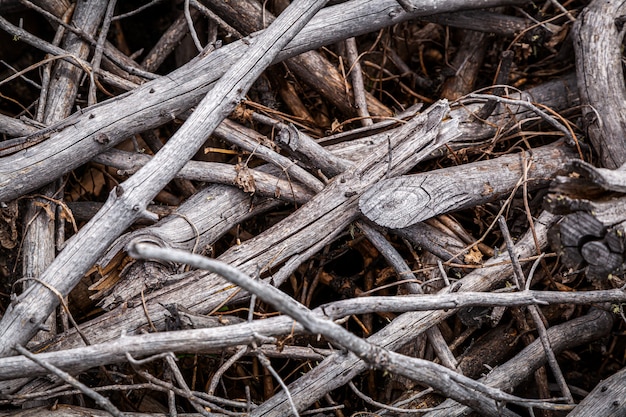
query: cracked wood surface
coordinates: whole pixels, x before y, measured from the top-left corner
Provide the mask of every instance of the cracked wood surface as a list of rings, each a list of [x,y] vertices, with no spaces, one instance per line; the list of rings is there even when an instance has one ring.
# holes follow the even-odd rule
[[[504,156],[488,160],[417,174],[382,180],[364,194],[359,201],[359,207],[363,214],[372,221],[382,226],[392,228],[403,228],[443,213],[479,205],[498,199],[509,194],[524,178],[524,164],[529,168],[527,174],[529,188],[547,185],[563,166],[577,156],[573,150],[561,143],[534,149],[531,152]]]

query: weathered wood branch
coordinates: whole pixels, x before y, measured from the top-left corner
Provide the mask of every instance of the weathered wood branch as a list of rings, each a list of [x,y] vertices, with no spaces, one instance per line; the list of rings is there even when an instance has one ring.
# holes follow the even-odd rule
[[[287,202],[302,204],[311,199],[314,194],[297,182],[291,182],[286,179],[255,169],[249,169],[245,166],[236,166],[229,164],[211,162],[189,161],[175,177],[204,182],[229,185],[240,188],[249,193],[266,197],[279,198]],[[132,175],[152,159],[149,155],[121,151],[116,149],[112,149],[95,157],[92,161],[119,169],[120,175]]]
[[[613,318],[611,314],[602,310],[596,309],[591,311],[586,315],[552,327],[548,331],[548,335],[552,349],[556,352],[560,352],[566,349],[596,340],[608,334],[613,324]],[[544,349],[539,340],[535,340],[509,361],[497,367],[485,377],[480,380],[493,386],[497,386],[504,390],[512,390],[526,380],[532,373],[546,362]],[[449,417],[466,415],[469,409],[450,400],[446,400],[441,405],[443,411],[426,413],[425,416],[432,417]],[[564,405],[568,410],[572,407]]]
[[[623,23],[623,17],[626,13],[626,3],[618,0],[594,0],[587,6],[577,20],[574,29],[575,33],[576,67],[578,79],[578,87],[582,105],[583,121],[592,144],[600,159],[600,164],[607,168],[614,169],[626,163],[626,114],[624,110],[626,101],[626,87],[622,62]]]
[[[289,386],[292,398],[298,405],[299,409],[305,409],[330,390],[343,385],[367,368],[366,364],[355,357],[337,353],[328,357],[314,369]],[[453,311],[439,311],[435,312],[424,312],[406,313],[398,317],[379,332],[368,338],[371,342],[388,349],[397,349],[410,340],[414,340],[417,335],[454,313]],[[485,291],[496,287],[511,277],[512,271],[512,265],[500,262],[508,260],[508,255],[501,255],[486,262],[484,268],[474,271],[458,281],[454,288],[460,291]],[[290,411],[290,406],[284,393],[279,393],[261,405],[252,412],[251,416],[281,416]],[[545,246],[547,242],[547,229],[556,221],[557,217],[545,212],[536,220],[536,230],[540,246]],[[536,253],[534,241],[530,232],[524,235],[515,246],[520,257],[525,257]],[[441,291],[443,293],[450,292],[451,286]]]
[[[346,95],[346,86],[345,81],[334,65],[333,65],[317,51],[309,51],[286,60],[285,64],[298,78],[319,92],[344,113],[353,116],[357,116],[357,110],[354,106],[354,99],[351,93]],[[206,2],[213,10],[231,25],[243,33],[248,34],[261,30],[276,18],[269,12],[258,1],[236,0],[226,2],[219,0],[211,0]],[[371,94],[367,93],[367,107],[374,116],[392,116],[392,112]]]
[[[626,396],[626,369],[622,369],[606,379],[601,381],[568,416],[573,417],[618,416],[626,414],[626,403],[624,399]]]
[[[228,347],[234,347],[255,340],[255,335],[261,335],[266,339],[287,335],[294,331],[299,333],[303,331],[302,326],[293,327],[293,322],[285,317],[275,317],[267,319],[228,325],[199,326],[192,329],[121,337],[108,342],[94,345],[38,354],[45,361],[67,372],[79,373],[98,366],[126,362],[125,352],[135,356],[147,356],[165,351],[176,352],[195,352],[212,353],[219,352]],[[472,306],[522,306],[536,303],[545,304],[572,303],[577,305],[604,302],[622,302],[626,300],[626,292],[619,290],[604,290],[574,293],[543,291],[529,291],[505,294],[464,292],[445,294],[409,296],[367,297],[339,301],[323,305],[315,309],[315,312],[332,320],[337,320],[350,315],[384,311],[403,312],[451,309]],[[45,375],[46,371],[22,356],[0,358],[0,380],[10,380],[25,375],[33,376]],[[217,323],[221,319],[213,318]]]
[[[486,161],[482,161],[423,173],[382,180],[364,194],[359,203],[360,209],[365,216],[381,226],[393,228],[403,228],[445,212],[471,207],[498,199],[510,193],[526,179],[530,189],[541,186],[546,186],[561,168],[565,164],[576,157],[575,152],[562,143],[534,149],[529,153],[509,155]],[[526,178],[524,164],[528,167]]]
[[[567,267],[575,269],[585,268],[587,278],[599,286],[623,286],[622,274],[626,268],[626,200],[625,194],[626,172],[623,168],[616,170],[595,167],[582,161],[577,161],[569,166],[568,176],[559,176],[553,181],[550,191],[544,202],[546,208],[555,213],[566,215],[550,232],[550,244],[555,251],[562,256],[562,261]]]
[[[309,249],[316,246],[319,241],[326,241],[333,238],[358,216],[357,204],[359,196],[369,187],[385,175],[397,175],[408,170],[433,150],[442,145],[441,141],[453,139],[453,133],[439,135],[440,128],[449,132],[458,128],[455,119],[447,120],[441,127],[441,120],[448,111],[448,104],[441,101],[395,131],[390,138],[393,159],[389,165],[387,148],[378,148],[353,168],[338,176],[310,201],[298,210],[260,235],[226,251],[219,259],[236,266],[247,274],[254,275],[269,270],[302,253],[307,254]],[[171,285],[151,293],[145,299],[152,323],[162,328],[166,312],[161,305],[178,304],[195,312],[208,312],[227,300],[232,302],[247,296],[216,275],[197,271],[179,276],[179,280]],[[123,316],[113,311],[87,324],[82,330],[94,342],[110,340],[116,337],[122,327],[131,335],[147,324],[142,305],[127,305]],[[72,347],[77,341],[75,332],[71,331],[55,341],[55,348]]]

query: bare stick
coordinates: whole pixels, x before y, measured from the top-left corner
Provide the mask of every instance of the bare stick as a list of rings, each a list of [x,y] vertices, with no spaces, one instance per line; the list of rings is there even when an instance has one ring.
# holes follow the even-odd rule
[[[292,409],[294,416],[299,417],[299,414],[288,388],[280,376],[274,369],[269,360],[262,352],[258,351],[259,352],[255,352],[257,357],[261,363],[272,375],[277,380],[279,384],[283,389],[287,397]]]
[[[313,193],[298,183],[289,182],[257,169],[247,169],[244,175],[249,175],[254,180],[254,194],[280,198],[288,202],[296,202],[302,205],[313,197]],[[235,166],[223,163],[192,161],[187,163],[175,177],[191,180],[232,185],[237,186],[237,170]],[[145,154],[127,152],[116,149],[112,149],[98,156],[92,161],[116,168],[121,175],[128,175],[136,173],[140,168],[150,161],[151,157]]]
[[[203,48],[201,44],[194,26],[194,23],[190,12],[189,5],[189,0],[185,0],[184,5],[184,15],[189,29],[189,33],[193,40],[195,46],[198,52],[202,52]]]
[[[364,233],[368,239],[377,249],[394,269],[402,281],[404,278],[414,282],[405,284],[409,292],[414,293],[422,294],[423,290],[421,285],[417,284],[417,278],[402,257],[397,251],[385,238],[381,233],[364,222],[358,222],[357,225]],[[444,339],[438,326],[433,326],[426,331],[427,336],[437,355],[443,365],[451,369],[457,370],[458,362],[449,348]]]
[[[501,97],[494,95],[472,93],[466,96],[468,98],[475,98],[484,99],[510,105],[520,105],[534,112],[538,115],[545,121],[564,134],[564,135],[567,140],[568,144],[572,145],[576,143],[577,139],[569,128],[560,123],[536,105],[528,101],[516,99],[512,99]]]
[[[90,83],[88,95],[88,105],[90,106],[96,104],[97,78],[97,73],[100,69],[100,67],[104,49],[104,45],[107,37],[117,0],[109,0],[102,25],[92,61],[92,70],[89,74],[90,78]]]
[[[13,25],[1,16],[0,17],[0,29],[1,29],[12,35],[17,39],[24,41],[30,45],[43,51],[55,56],[58,56],[67,61],[82,68],[87,72],[92,71],[91,65],[86,61],[76,56],[71,54],[59,47],[49,43],[35,36],[24,30]],[[115,82],[118,86],[124,86],[129,89],[133,89],[134,85],[126,80],[111,73],[103,70],[98,71],[102,76],[106,76],[107,80]]]
[[[349,73],[351,78],[354,94],[355,106],[357,109],[357,113],[363,118],[361,122],[363,126],[370,126],[374,124],[368,112],[362,73],[356,42],[354,37],[349,37],[345,42],[347,56],[350,67]]]
[[[78,373],[90,368],[124,361],[126,352],[143,357],[163,351],[184,352],[207,352],[220,351],[226,348],[248,344],[255,340],[255,335],[280,336],[303,330],[299,326],[294,328],[291,321],[284,316],[224,327],[206,328],[129,336],[109,342],[59,351],[38,354],[43,360],[71,373]],[[320,306],[313,311],[332,320],[336,320],[352,315],[380,312],[399,312],[439,310],[476,306],[503,306],[512,307],[533,304],[571,304],[580,305],[609,302],[617,303],[626,302],[626,291],[615,289],[589,292],[524,291],[512,293],[494,293],[464,292],[429,295],[364,297],[338,301]],[[36,376],[44,374],[42,369],[22,356],[0,358],[0,380],[10,380],[26,374]],[[308,353],[297,356],[321,361],[320,355]],[[273,343],[273,339],[266,336],[265,340],[258,340],[259,343]],[[264,353],[269,356],[278,355],[261,347]]]

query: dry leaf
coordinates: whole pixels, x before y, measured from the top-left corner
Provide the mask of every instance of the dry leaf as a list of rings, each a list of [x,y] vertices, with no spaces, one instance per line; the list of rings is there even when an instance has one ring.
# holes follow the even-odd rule
[[[239,103],[231,115],[237,120],[245,123],[248,122],[252,122],[252,116],[254,112],[252,109],[249,109],[244,106],[240,104]]]
[[[464,262],[467,264],[481,264],[482,262],[482,254],[475,246],[470,249],[470,251],[464,257]]]
[[[255,185],[254,178],[251,173],[248,167],[244,164],[239,163],[235,165],[235,169],[237,173],[235,180],[235,184],[241,188],[244,192],[255,193]]]

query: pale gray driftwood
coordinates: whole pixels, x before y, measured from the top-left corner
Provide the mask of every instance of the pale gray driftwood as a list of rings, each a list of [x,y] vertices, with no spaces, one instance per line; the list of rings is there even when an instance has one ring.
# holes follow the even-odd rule
[[[510,194],[512,190],[524,180],[524,165],[528,166],[527,181],[529,189],[547,185],[564,165],[576,157],[575,152],[562,143],[537,148],[527,153],[508,155],[488,160],[417,174],[382,180],[364,193],[359,202],[360,211],[372,221],[382,226],[392,228],[404,228],[440,214],[486,203]]]
[[[600,164],[606,168],[614,169],[626,163],[626,87],[622,62],[622,45],[624,36],[623,25],[623,17],[626,13],[626,3],[619,0],[593,0],[577,19],[574,28],[574,41],[576,53],[576,66],[583,119],[589,138],[600,158]]]
[[[189,161],[175,177],[209,183],[224,184],[244,189],[242,181],[249,181],[249,188],[245,188],[246,192],[259,196],[278,198],[291,203],[303,204],[312,198],[314,194],[297,182],[291,182],[257,169],[249,169],[245,166],[237,167],[231,164],[212,162]],[[116,149],[112,149],[95,157],[92,161],[116,168],[121,175],[133,175],[152,158],[148,155],[123,151]],[[238,183],[239,175],[244,178]]]
[[[146,206],[196,152],[221,121],[232,112],[259,74],[269,65],[279,52],[303,27],[324,4],[325,0],[303,0],[287,8],[267,30],[253,41],[249,52],[220,79],[213,90],[204,98],[187,121],[149,163],[124,184],[115,187],[105,205],[98,215],[78,232],[39,279],[47,286],[39,284],[30,287],[10,304],[0,323],[0,356],[11,356],[14,344],[24,344],[32,337],[42,323],[59,303],[58,296],[45,286],[55,288],[62,296],[66,296],[79,281],[104,250],[137,218],[146,214]]]
[[[195,247],[202,249],[216,239],[233,225],[278,203],[257,199],[253,201],[242,192],[228,187],[214,185],[202,191],[180,207],[179,214],[171,216],[154,226],[125,236],[116,243],[99,263],[104,267],[117,255],[122,251],[126,243],[133,237],[142,236],[149,240],[175,247],[191,250]],[[83,330],[97,341],[115,337],[118,326],[131,330],[143,326],[145,320],[141,311],[133,321],[128,312],[124,319],[113,312],[85,325]],[[399,231],[405,234],[411,241],[425,243],[430,250],[441,248],[436,254],[446,260],[459,253],[464,248],[452,240],[441,244],[440,237],[429,238],[432,234],[428,225],[418,224]],[[572,102],[575,96],[566,94],[572,91],[568,86],[571,82],[556,81],[538,90],[532,90],[527,94],[537,99],[558,105],[559,100],[568,99],[559,105],[564,106]],[[355,158],[360,155],[368,154],[378,149],[387,147],[386,133],[373,138],[368,138],[361,140],[359,151],[352,151],[341,144],[331,146],[333,153],[337,152],[345,158]],[[118,301],[128,300],[137,293],[137,288],[143,288],[143,283],[137,283],[134,290],[129,288],[116,290],[120,296]],[[185,276],[162,277],[163,281],[184,280]],[[72,346],[73,337],[69,337],[66,345],[64,341],[59,342],[66,347]],[[105,302],[109,305],[117,301],[114,296]],[[214,290],[217,294],[222,285],[218,281]],[[168,302],[176,302],[173,294],[167,297]],[[102,329],[112,330],[110,335],[103,333]],[[463,109],[463,113],[454,113],[467,117],[467,113]],[[217,212],[225,214],[219,217],[213,216]],[[470,122],[461,125],[467,129]],[[161,311],[161,307],[155,306],[155,310]],[[251,206],[254,212],[248,212]],[[413,234],[415,228],[420,229]]]
[[[70,2],[66,0],[34,0],[33,3],[53,14],[57,16],[62,16],[66,12],[70,5]]]
[[[320,53],[316,51],[309,51],[284,61],[287,68],[296,75],[297,79],[308,84],[341,110],[345,114],[357,116],[357,110],[353,104],[354,100],[352,91],[346,91],[347,87],[342,75],[336,67]],[[261,30],[276,18],[266,9],[265,5],[258,1],[240,0],[234,0],[226,2],[221,0],[211,0],[206,2],[208,6],[235,28],[245,34],[249,34]],[[366,93],[368,108],[375,116],[392,116],[392,111],[369,93]]]
[[[244,194],[235,190],[228,192],[228,188],[212,186],[208,189],[203,190],[182,205],[177,212],[152,227],[142,229],[123,235],[110,247],[97,263],[104,272],[110,270],[110,262],[115,261],[123,252],[124,247],[132,238],[139,237],[169,247],[198,251],[213,243],[219,237],[230,228],[262,210],[268,210],[280,203],[275,200],[245,198]],[[131,302],[143,289],[161,286],[169,281],[179,279],[159,267],[144,265],[144,261],[136,261],[140,264],[121,271],[122,279],[113,289],[108,285],[100,285],[107,282],[106,276],[91,288],[95,290],[104,290],[107,294],[101,302],[101,306],[108,309],[122,302]],[[447,128],[440,130],[441,140],[445,141],[454,136],[454,130],[446,123]],[[368,151],[388,152],[386,140],[384,144],[374,147]],[[342,159],[340,166],[345,167],[352,167],[354,162]],[[278,176],[280,172],[276,167],[264,166],[258,169],[273,170]],[[330,235],[325,232],[319,236],[326,236],[321,240],[317,237],[319,245],[324,239],[330,239]],[[349,157],[357,162],[361,155],[353,154]],[[106,294],[102,292],[94,295],[94,298],[100,298]],[[306,142],[304,135],[299,143],[311,142],[310,137]],[[331,158],[332,154],[323,149],[319,149]],[[151,273],[147,274],[141,268],[150,268]],[[233,134],[223,135],[224,139],[232,138]],[[223,214],[215,217],[215,211]],[[333,229],[337,234],[341,229]],[[296,257],[289,262],[296,262]],[[305,256],[304,252],[298,256]],[[230,121],[227,125],[234,124]],[[280,282],[281,278],[275,278]]]
[[[504,14],[493,11],[483,10],[478,11],[471,11],[437,14],[423,18],[426,21],[436,23],[447,26],[471,30],[491,33],[504,36],[512,37],[524,31],[530,32],[526,35],[528,39],[533,35],[548,32],[540,27],[533,30],[528,30],[533,26],[538,26],[529,19]],[[548,24],[544,24],[553,29],[559,29],[554,25]]]
[[[82,114],[76,114],[67,119],[68,123],[76,123],[60,132],[56,132],[42,144],[0,159],[0,201],[11,200],[39,187],[85,163],[95,155],[114,146],[129,136],[166,123],[198,103],[219,77],[241,57],[247,55],[252,41],[245,39],[225,46],[212,53],[203,55],[189,64],[161,78],[142,85],[128,94],[91,107]],[[423,0],[413,13],[407,13],[393,0],[375,0],[361,1],[355,0],[321,10],[319,14],[284,50],[273,62],[279,61],[339,40],[369,32],[430,13],[463,10],[468,8],[467,2],[460,0],[449,1],[442,4],[436,0]],[[471,7],[492,7],[504,4],[523,4],[526,0],[482,0]]]
[[[209,54],[201,54],[197,59],[168,75],[144,84],[130,93],[84,110],[83,114],[76,114],[66,119],[69,127],[50,134],[50,138],[41,144],[0,159],[0,201],[11,200],[39,187],[87,162],[95,155],[116,145],[129,136],[166,123],[196,105],[228,68],[232,68],[237,59],[248,54],[251,41],[247,39],[227,45]],[[420,16],[436,13],[468,9],[467,1],[462,0],[441,2],[437,0],[423,0],[413,13],[407,13],[393,0],[354,0],[326,8],[275,58],[276,62],[342,39],[366,33]],[[526,0],[481,0],[471,4],[472,8],[491,7],[507,4],[524,4]]]
[[[63,188],[53,182],[38,190],[36,194],[45,197],[28,199],[26,203],[25,225],[22,249],[22,277],[28,279],[38,279],[53,261],[56,255],[57,225],[57,214],[58,206],[52,202],[63,198]],[[40,96],[37,116],[44,124],[51,125],[67,117],[72,112],[81,78],[84,74],[82,68],[61,60],[53,66],[52,62],[45,68]],[[96,33],[102,22],[108,4],[104,2],[96,4],[78,3],[72,17],[72,25],[91,35]],[[87,43],[72,33],[65,33],[61,46],[70,53],[84,59],[89,56],[90,48]],[[33,339],[33,343],[38,343],[50,336],[48,332],[57,333],[57,316],[51,313],[44,325],[46,332],[39,332]],[[33,281],[24,281],[22,289],[33,285]],[[65,31],[60,27],[57,37]]]
[[[621,193],[626,193],[626,164],[616,169],[599,168],[583,161],[576,161],[572,163],[572,167],[584,174],[591,181],[596,185],[608,191],[613,191]]]
[[[9,136],[27,136],[36,132],[39,129],[33,124],[28,124],[21,120],[6,116],[7,115],[0,114],[0,133],[5,134]],[[40,123],[32,121],[38,125]],[[45,127],[45,125],[41,125],[41,127]]]
[[[451,117],[459,118],[461,135],[449,144],[452,149],[460,149],[480,145],[483,140],[493,141],[494,135],[504,135],[509,131],[515,131],[520,128],[520,121],[529,124],[536,121],[536,115],[531,111],[520,106],[498,106],[485,123],[476,120],[474,114],[482,108],[483,104],[468,104],[461,106],[452,106]],[[570,74],[560,79],[551,81],[519,93],[509,92],[508,96],[517,99],[540,103],[555,110],[567,109],[577,105],[578,99],[575,74]],[[354,133],[361,131],[367,131],[369,128],[358,128],[354,132],[350,131],[330,137],[320,139],[318,143],[325,144],[333,143],[328,148],[338,157],[349,159],[354,155],[367,154],[375,146],[385,146],[386,138],[385,133],[369,134],[364,137]],[[433,153],[429,158],[433,158],[446,155],[448,151],[445,147]]]
[[[341,325],[329,319],[316,314],[284,292],[268,283],[257,280],[225,262],[178,250],[165,249],[152,244],[133,241],[129,246],[129,254],[136,258],[157,260],[182,263],[220,275],[233,284],[254,295],[294,320],[310,333],[322,335],[328,341],[345,349],[377,369],[406,377],[414,381],[431,387],[439,393],[466,405],[486,416],[498,417],[518,415],[503,408],[496,403],[533,404],[539,408],[555,406],[550,403],[523,399],[479,383],[444,366],[424,359],[406,356],[381,347],[355,335]],[[20,353],[35,358],[30,352],[24,350]]]

